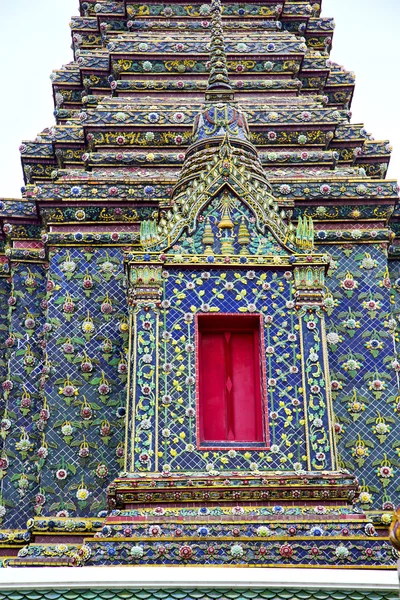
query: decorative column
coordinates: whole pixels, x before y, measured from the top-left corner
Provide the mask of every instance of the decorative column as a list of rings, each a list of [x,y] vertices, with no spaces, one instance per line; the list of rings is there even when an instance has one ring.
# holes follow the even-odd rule
[[[392,545],[399,553],[400,551],[400,509],[399,507],[393,515],[393,517],[389,532],[389,538]],[[397,562],[398,575],[399,579],[399,588],[400,586],[400,558]]]
[[[158,357],[159,315],[158,310],[162,289],[162,265],[136,264],[128,264],[129,278],[128,300],[130,309],[129,367],[126,406],[125,451],[125,472],[139,471],[152,472],[157,471],[158,464],[157,453],[158,418]]]
[[[294,274],[296,294],[296,307],[298,311],[302,360],[302,378],[306,435],[308,470],[313,471],[328,470],[337,471],[335,444],[333,431],[332,404],[331,400],[327,345],[326,338],[324,312],[322,307],[325,278],[325,265],[303,265],[294,267]]]

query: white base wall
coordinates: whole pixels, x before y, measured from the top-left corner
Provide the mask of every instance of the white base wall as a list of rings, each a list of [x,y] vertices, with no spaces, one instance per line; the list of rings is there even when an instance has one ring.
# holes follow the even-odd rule
[[[293,588],[372,590],[399,590],[398,572],[394,571],[339,569],[252,568],[180,567],[140,567],[136,566],[122,567],[100,566],[75,568],[63,567],[51,567],[39,568],[25,567],[16,569],[8,568],[0,570],[0,589],[72,589],[83,588],[96,589],[165,588],[263,588],[269,589],[286,587]]]

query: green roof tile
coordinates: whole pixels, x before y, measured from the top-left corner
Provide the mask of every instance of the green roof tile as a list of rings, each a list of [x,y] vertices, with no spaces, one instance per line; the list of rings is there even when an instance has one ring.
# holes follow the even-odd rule
[[[328,590],[292,589],[285,588],[273,589],[248,589],[236,590],[223,588],[205,589],[186,588],[188,589],[136,589],[110,590],[104,589],[44,590],[0,591],[0,600],[173,600],[197,600],[201,599],[210,600],[299,600],[398,600],[397,592],[387,591],[372,592],[367,590],[358,591],[354,590]]]

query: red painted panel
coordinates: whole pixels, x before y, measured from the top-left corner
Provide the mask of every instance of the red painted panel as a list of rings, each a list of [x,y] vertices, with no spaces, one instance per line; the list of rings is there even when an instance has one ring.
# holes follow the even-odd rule
[[[261,387],[260,342],[260,318],[244,315],[198,315],[198,345],[200,440],[204,442],[230,442],[251,443],[264,441],[263,413]]]
[[[256,331],[251,332],[236,332],[232,334],[230,346],[233,384],[231,397],[232,403],[232,421],[235,441],[263,441],[260,389],[259,377],[257,377],[258,365],[258,352],[256,352],[255,343]]]
[[[225,381],[226,377],[225,370],[225,344],[223,332],[202,332],[201,335],[199,351],[201,356],[201,371],[200,375],[201,381],[201,390],[202,404],[201,408],[202,428],[202,438],[206,440],[212,440],[219,441],[226,440],[227,431],[226,414]]]

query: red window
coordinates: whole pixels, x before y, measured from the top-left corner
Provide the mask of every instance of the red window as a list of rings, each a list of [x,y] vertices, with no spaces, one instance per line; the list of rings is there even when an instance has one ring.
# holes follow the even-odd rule
[[[199,315],[197,319],[198,349],[198,389],[200,432],[200,443],[208,445],[226,443],[259,444],[265,441],[264,430],[265,432],[261,384],[262,380],[262,363],[260,349],[260,317],[247,315]]]

